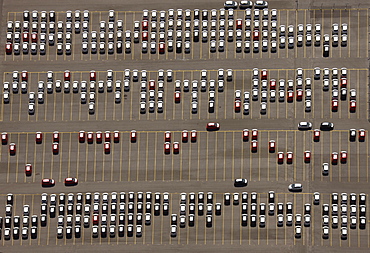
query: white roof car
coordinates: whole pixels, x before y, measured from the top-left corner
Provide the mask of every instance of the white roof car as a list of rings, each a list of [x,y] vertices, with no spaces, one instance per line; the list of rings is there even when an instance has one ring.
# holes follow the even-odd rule
[[[298,183],[294,183],[296,184],[290,184],[288,188],[290,192],[291,191],[302,191],[302,184]]]

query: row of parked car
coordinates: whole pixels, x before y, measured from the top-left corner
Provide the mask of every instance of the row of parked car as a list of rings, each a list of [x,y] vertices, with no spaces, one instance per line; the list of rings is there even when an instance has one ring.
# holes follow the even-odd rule
[[[117,233],[119,237],[123,237],[125,233],[129,237],[133,236],[136,230],[136,237],[142,237],[142,225],[151,226],[152,212],[152,203],[154,203],[154,216],[160,215],[160,204],[162,200],[160,193],[154,193],[154,200],[151,192],[140,192],[118,193],[114,192],[101,194],[97,192],[93,194],[71,193],[67,196],[63,193],[56,195],[43,193],[41,197],[41,227],[46,226],[48,205],[50,218],[56,218],[57,204],[58,202],[57,238],[72,238],[74,233],[76,238],[80,238],[81,228],[89,228],[92,224],[92,237],[115,237]],[[247,226],[265,228],[268,216],[276,215],[276,227],[295,226],[295,237],[300,239],[303,227],[310,227],[312,206],[308,203],[304,204],[303,215],[293,213],[293,202],[275,204],[275,191],[268,191],[268,205],[262,202],[258,204],[257,192],[252,192],[249,199],[248,192],[238,193],[223,193],[223,203],[225,207],[231,205],[240,206],[241,214],[240,222],[242,227]],[[332,209],[332,218],[330,223],[329,204],[322,204],[322,239],[329,239],[329,226],[333,229],[341,228],[341,239],[346,239],[348,226],[352,229],[357,229],[357,223],[360,229],[366,229],[366,195],[362,193],[358,195],[351,193],[349,197],[346,193],[331,193]],[[171,228],[170,237],[177,237],[177,227],[195,226],[195,215],[205,216],[205,227],[212,227],[212,220],[227,210],[222,208],[222,203],[214,203],[213,192],[200,193],[180,193],[180,202],[179,215],[175,213],[170,216]],[[9,233],[13,222],[13,238],[16,240],[22,223],[22,238],[27,239],[30,222],[37,230],[38,222],[38,216],[34,215],[29,219],[29,206],[25,204],[22,221],[19,216],[12,217],[11,207],[13,203],[13,195],[8,193],[6,210],[7,216],[4,221],[7,232],[3,235],[6,240],[10,239]],[[163,215],[168,215],[169,193],[163,193]],[[320,205],[320,193],[314,192],[312,201],[314,206]],[[347,221],[347,215],[350,215],[350,222]],[[91,205],[93,205],[93,213],[90,212]],[[347,212],[347,204],[351,205]],[[76,211],[74,216],[74,207]]]
[[[78,82],[77,80],[73,81],[71,77],[71,71],[65,70],[63,80],[54,80],[54,75],[52,71],[47,72],[46,91],[52,94],[54,85],[56,91],[59,92],[64,88],[64,92],[69,93],[71,85],[74,93],[78,92],[80,87],[82,92],[86,92],[88,89],[92,92],[104,92],[104,84],[108,91],[112,91],[114,85],[116,91],[122,91],[122,80],[117,80],[113,84],[113,78],[114,74],[113,70],[108,70],[106,84],[103,80],[97,81],[97,74],[94,70],[90,71],[89,84],[85,81]],[[257,68],[252,69],[252,80],[253,88],[257,88],[261,87],[262,91],[270,88],[270,90],[284,90],[286,85],[288,90],[294,88],[294,84],[298,88],[305,86],[305,89],[311,89],[312,78],[303,78],[303,69],[299,67],[296,71],[296,83],[292,80],[285,81],[285,79],[281,79],[277,82],[274,78],[268,82],[268,70],[264,69],[260,70]],[[172,70],[166,70],[167,74],[164,70],[158,70],[158,81],[156,86],[156,79],[148,80],[148,74],[146,70],[141,70],[141,78],[139,78],[139,71],[126,69],[124,72],[124,90],[129,92],[130,86],[130,78],[134,82],[142,81],[146,84],[141,83],[141,89],[147,89],[152,90],[156,89],[164,91],[164,81],[172,82],[173,78],[173,74]],[[3,83],[3,87],[4,93],[12,91],[14,93],[19,93],[19,83],[21,83],[21,93],[27,93],[28,77],[28,72],[23,70],[20,74],[18,71],[13,71],[12,79],[11,83],[7,81]],[[207,81],[209,77],[207,70],[201,70],[200,80],[189,81],[188,79],[183,80],[182,88],[185,93],[190,90],[190,83],[192,91],[197,91],[200,82],[200,89],[202,92],[206,91]],[[229,82],[233,80],[233,69],[219,69],[217,73],[217,80],[209,80],[210,90],[215,89],[215,82],[218,82],[218,89],[222,92],[224,81]],[[339,80],[339,70],[336,68],[332,68],[332,89],[341,88],[347,88],[347,69],[342,67],[341,71]],[[322,69],[323,81],[323,90],[329,90],[330,84],[330,70],[327,68]],[[321,69],[317,66],[314,70],[314,79],[318,81],[321,77]],[[45,92],[45,82],[41,79],[38,83],[38,92]],[[181,91],[181,81],[176,79],[175,86],[175,91]]]
[[[56,41],[58,42],[56,51],[58,55],[64,54],[69,55],[72,53],[72,31],[79,34],[83,29],[87,29],[89,26],[89,11],[85,10],[82,14],[79,10],[75,11],[75,21],[72,25],[72,11],[66,11],[66,21],[65,26],[61,20],[56,23],[56,15],[54,11],[47,12],[45,11],[39,12],[35,10],[31,14],[28,10],[23,12],[23,24],[19,21],[8,21],[7,26],[7,42],[5,47],[6,51],[6,54],[13,54],[18,55],[22,52],[24,54],[28,54],[29,52],[33,55],[45,55],[47,50],[51,50],[51,48],[47,49],[47,44],[50,46],[54,46]],[[62,43],[64,38],[66,43]],[[114,18],[114,10],[113,12],[113,20]],[[111,12],[109,12],[110,18],[111,16]]]
[[[170,68],[166,71],[162,69],[158,70],[157,79],[150,79],[147,70],[125,69],[123,75],[125,91],[130,85],[125,83],[131,81],[136,82],[143,81],[148,82],[149,89],[156,89],[160,90],[165,89],[163,85],[165,81],[169,82],[173,82],[173,72]],[[331,69],[315,67],[313,71],[314,81],[323,78],[324,89],[328,91],[331,77],[332,81],[333,90],[339,85],[339,80],[341,86],[347,87],[348,72],[346,67],[340,69],[336,68]],[[46,87],[48,93],[53,91],[53,83],[57,92],[62,91],[63,82],[69,82],[64,92],[69,92],[70,83],[73,83],[73,92],[79,92],[79,82],[72,79],[72,74],[69,70],[65,70],[62,79],[55,79],[55,75],[52,70],[46,73],[47,81],[41,80],[38,81],[38,92],[45,92],[45,82],[47,83]],[[18,86],[20,82],[22,85],[21,93],[27,93],[28,76],[28,71],[12,71],[12,82],[6,81],[2,84],[4,92],[9,92],[12,90],[14,94],[19,91]],[[253,87],[257,88],[261,85],[261,89],[267,89],[269,74],[267,69],[263,69],[253,68],[251,76]],[[87,85],[87,81],[80,81],[81,90],[86,92],[88,87],[93,93],[98,88],[98,92],[104,92],[104,80],[98,81],[96,70],[91,70],[89,76],[90,86]],[[186,92],[190,90],[190,82],[192,87],[192,92],[197,89],[200,82],[201,91],[205,91],[205,82],[211,77],[206,69],[200,70],[200,80],[193,80],[191,83],[188,79],[183,80],[183,91]],[[209,83],[211,87],[215,81],[224,81],[231,82],[233,79],[233,69],[218,69],[216,78],[208,81],[215,80]],[[298,67],[295,72],[296,82],[296,86],[303,86],[303,81],[306,89],[310,89],[312,82],[312,78],[308,77],[304,79],[304,70]],[[285,79],[280,79],[279,82],[270,78],[269,86],[270,90],[285,89]],[[106,77],[106,81],[107,91],[112,91],[115,72],[112,70],[107,70]],[[121,91],[121,85],[122,81],[117,79],[115,83],[117,90]],[[181,90],[181,81],[176,79],[175,86],[176,90]],[[287,80],[287,88],[292,89],[294,85],[293,80]],[[97,82],[99,87],[96,87]],[[156,80],[158,83],[156,86]]]
[[[94,138],[97,144],[104,143],[105,148],[113,139],[113,143],[120,143],[121,132],[117,130],[112,133],[109,131],[102,132],[98,130],[94,135],[94,132],[90,132],[80,131],[78,134],[78,139],[79,143],[85,143],[86,139],[88,144],[94,143]],[[258,144],[258,129],[243,129],[242,134],[242,138],[243,142],[248,142],[251,135],[251,148],[257,152]],[[366,133],[366,129],[358,129],[358,135],[356,129],[349,129],[349,141],[354,142],[357,138],[359,142],[365,142]],[[334,125],[329,122],[323,122],[322,126],[318,129],[314,129],[313,134],[313,142],[320,142],[321,131],[325,131],[334,129]],[[58,131],[54,131],[52,139],[53,148],[52,149],[54,154],[59,154],[59,137],[60,135]],[[206,131],[218,131],[220,127],[219,123],[211,122],[206,125]],[[308,130],[312,129],[312,124],[309,122],[301,122],[298,126],[298,130]],[[275,140],[269,140],[268,145],[268,149],[270,153],[275,153],[276,148],[276,144]],[[187,130],[183,130],[181,134],[181,139],[182,143],[187,143],[189,139],[189,133]],[[138,134],[135,129],[130,131],[130,143],[136,143]],[[36,132],[35,139],[36,144],[42,144],[43,140],[43,132]],[[8,133],[4,131],[1,135],[1,139],[2,145],[8,145]],[[192,143],[197,141],[197,130],[190,130],[190,139]],[[347,151],[340,151],[340,163],[346,163],[347,159]],[[339,156],[337,152],[332,152],[331,159],[333,165],[337,165]],[[166,131],[164,135],[164,143],[171,143],[171,131]],[[16,143],[9,143],[9,150],[11,156],[16,154]],[[304,156],[305,162],[309,162],[311,157],[311,151],[305,151]],[[286,157],[288,164],[292,162],[293,156],[293,152],[287,152]],[[280,152],[278,154],[278,162],[283,164],[284,158],[284,153]],[[170,151],[169,149],[169,145],[165,145],[165,153]],[[110,144],[108,150],[105,150],[110,152]]]
[[[250,100],[256,101],[261,100],[260,114],[267,114],[267,101],[274,102],[276,101],[292,103],[295,99],[300,102],[305,96],[304,105],[305,112],[311,112],[312,108],[312,94],[311,89],[306,89],[304,93],[302,89],[297,89],[295,93],[293,90],[284,91],[286,90],[270,90],[270,93],[266,90],[259,91],[258,89],[254,88],[251,96],[249,91],[243,92],[243,100],[239,99],[235,99],[234,104],[234,113],[240,113],[243,105],[243,115],[249,115],[250,111]],[[145,115],[148,107],[149,113],[154,113],[157,107],[157,113],[163,113],[163,108],[164,104],[163,97],[163,91],[158,91],[156,95],[154,90],[149,90],[149,101],[147,101],[147,92],[143,91],[140,94],[140,113]],[[80,97],[81,104],[85,104],[89,101],[88,106],[89,114],[95,114],[95,108],[96,96],[95,92],[81,92]],[[208,112],[215,113],[215,84],[214,80],[209,80],[209,90]],[[337,112],[339,105],[339,90],[332,90],[331,112]],[[350,89],[349,113],[356,113],[356,89]],[[195,114],[198,113],[198,91],[193,90],[191,96],[191,113]],[[33,115],[35,111],[36,94],[33,92],[29,92],[29,114]],[[119,82],[114,95],[114,101],[116,105],[122,102],[122,93],[118,89],[121,87]],[[174,103],[181,103],[181,94],[180,87],[175,87],[179,90],[174,91]],[[44,103],[44,92],[37,92],[37,101],[40,105]],[[347,88],[341,88],[340,97],[342,101],[347,99]],[[5,104],[10,103],[10,93],[6,91],[3,95],[3,100]],[[217,91],[222,92],[224,88],[224,82],[219,80]],[[201,91],[206,91],[207,87],[207,81],[201,81]],[[104,83],[99,81],[99,90],[104,91]],[[130,89],[129,81],[124,81],[126,91]],[[73,90],[78,91],[78,82],[74,82]],[[69,88],[69,83],[64,85],[64,90]],[[159,87],[163,87],[163,82],[159,81]],[[106,90],[112,90],[112,86],[108,86]],[[239,89],[234,92],[237,94],[241,93]],[[146,86],[146,82],[142,82],[142,86]],[[87,86],[82,85],[82,88]]]
[[[172,52],[190,54],[192,49],[191,37],[193,38],[193,42],[197,42],[201,41],[205,43],[209,42],[209,49],[210,53],[223,52],[226,50],[226,42],[232,42],[236,39],[234,47],[236,53],[252,53],[267,52],[276,53],[278,49],[292,49],[295,47],[309,46],[314,45],[318,47],[323,43],[323,57],[328,57],[330,50],[330,37],[326,33],[322,39],[321,35],[316,35],[313,40],[312,35],[308,34],[305,38],[300,34],[296,39],[291,36],[287,40],[285,36],[276,37],[276,33],[271,33],[271,42],[268,42],[269,34],[266,30],[261,33],[262,41],[259,40],[260,36],[258,31],[253,31],[253,37],[251,31],[246,31],[244,35],[241,31],[235,31],[229,30],[227,34],[222,30],[218,33],[214,31],[209,32],[205,31],[200,32],[195,30],[194,34],[187,30],[184,34],[179,33],[176,40],[172,39],[172,30],[168,36],[169,40],[165,41],[166,36],[163,32],[159,34],[159,42],[156,41],[155,32],[152,33],[152,41],[148,41],[148,34],[144,31],[142,35],[141,53],[146,54],[150,52],[152,54],[164,54],[167,52]],[[85,40],[82,44],[82,53],[86,54],[90,53],[95,54],[97,53],[104,54],[124,53],[129,54],[132,52],[133,45],[131,41],[119,41],[115,42],[111,41],[107,42],[103,41],[87,43]],[[343,47],[347,46],[347,35],[345,34],[340,37],[333,35],[331,45],[332,47],[336,47],[340,44]],[[139,43],[140,39],[139,33],[134,33],[134,43]],[[63,45],[58,43],[58,54],[63,54]],[[66,45],[66,55],[70,54],[70,44]],[[110,36],[113,41],[113,34]],[[186,41],[181,41],[183,37]]]
[[[148,45],[149,31],[149,25],[146,12],[149,11],[144,11],[143,20],[141,25],[142,31],[141,37],[139,33],[140,27],[139,21],[134,22],[133,42],[138,43],[142,38],[142,52],[147,53],[149,46],[151,53],[156,53],[158,47],[159,53],[165,53],[166,46],[165,41],[166,37],[169,41],[167,47],[170,53],[176,43],[176,52],[181,53],[182,49],[182,38],[185,38],[185,53],[190,53],[190,37],[193,37],[194,42],[199,41],[199,35],[202,34],[202,42],[208,42],[208,35],[204,28],[208,28],[208,11],[203,9],[202,16],[202,33],[199,29],[199,11],[194,11],[194,32],[191,36],[190,31],[185,32],[184,37],[180,30],[176,32],[176,41],[173,37],[174,20],[169,18],[168,25],[169,30],[167,36],[164,34],[165,30],[165,12],[160,14],[160,28],[159,39],[160,43],[156,46],[157,15],[155,9],[152,13],[151,29],[152,33],[150,36],[152,42]],[[130,30],[125,31],[125,42],[122,42],[122,20],[117,20],[117,33],[114,35],[114,22],[110,21],[108,26],[109,30],[108,36],[105,35],[106,27],[105,21],[100,21],[100,28],[99,41],[98,43],[96,30],[91,32],[91,45],[88,44],[88,21],[84,21],[82,41],[82,53],[88,53],[90,48],[91,53],[106,53],[106,48],[109,54],[114,54],[116,45],[116,53],[122,53],[123,46],[126,53],[131,53],[131,34]],[[63,21],[58,21],[57,54],[71,54],[71,42],[72,22],[66,21],[66,45],[63,44]],[[40,43],[40,53],[45,55],[45,47],[47,43],[52,47],[55,43],[54,33],[56,32],[54,22],[50,23],[49,31],[49,35],[46,36],[47,29],[44,21],[41,26]],[[19,54],[22,48],[23,53],[28,53],[28,47],[29,40],[28,31],[24,31],[23,36],[24,45],[20,46],[20,24],[16,22],[16,27],[17,33],[14,37],[15,45],[15,53]],[[273,31],[271,35],[274,43],[271,43],[272,51],[276,50],[277,39],[276,32],[277,27],[276,18],[276,10],[271,10],[271,28]],[[220,51],[224,51],[225,31],[225,10],[220,10],[220,39],[222,42],[219,46]],[[228,37],[227,41],[233,41],[234,16],[233,9],[228,9]],[[253,18],[253,40],[259,40],[259,10],[255,10]],[[6,50],[8,54],[12,54],[13,28],[13,23],[9,20]],[[245,27],[249,35],[245,35],[246,40],[250,40],[251,36],[251,17],[252,11],[247,9],[245,15],[246,20]],[[38,27],[36,22],[34,32],[32,36],[31,53],[37,55]],[[269,11],[266,8],[263,12],[263,33],[265,40],[269,36],[267,31]],[[210,28],[217,29],[217,10],[211,10],[211,20]],[[321,28],[320,24],[315,24],[315,43],[318,47],[320,43],[320,34]],[[333,46],[338,46],[338,24],[333,24]],[[285,25],[280,26],[280,48],[285,47]],[[303,42],[303,38],[301,38],[303,31],[303,24],[298,24],[298,39],[297,46],[301,46]],[[211,47],[211,51],[215,52],[216,36],[216,31],[210,32]],[[311,45],[311,24],[306,25],[306,44]],[[347,39],[347,24],[342,24],[342,42],[346,43]],[[242,36],[241,31],[236,34],[237,40],[237,52],[241,51]],[[182,10],[178,10],[178,17],[176,28],[182,30]],[[241,19],[236,19],[236,29],[242,29],[243,24]],[[76,33],[80,32],[80,21],[74,23]],[[288,45],[290,47],[294,46],[294,38],[290,36]],[[192,24],[188,19],[184,29],[190,29]],[[262,50],[267,50],[267,40],[263,42]],[[288,35],[293,33],[294,27],[289,25],[289,31]],[[190,18],[190,10],[185,10],[185,16]],[[27,20],[23,30],[29,30]],[[249,41],[246,41],[245,52],[249,46]],[[257,43],[254,43],[254,50],[258,49]],[[171,15],[169,11],[169,17],[173,17],[173,9]],[[106,37],[108,37],[108,44],[106,45]],[[325,42],[330,41],[325,36]],[[115,36],[117,43],[114,43]]]

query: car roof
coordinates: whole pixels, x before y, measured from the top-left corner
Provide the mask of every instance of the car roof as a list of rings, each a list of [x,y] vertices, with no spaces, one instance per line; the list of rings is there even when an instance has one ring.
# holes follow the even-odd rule
[[[329,125],[333,123],[328,122],[323,122],[320,124],[325,125]]]

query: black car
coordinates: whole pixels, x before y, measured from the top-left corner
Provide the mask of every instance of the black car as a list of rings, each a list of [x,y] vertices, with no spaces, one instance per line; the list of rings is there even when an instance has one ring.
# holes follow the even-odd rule
[[[323,50],[323,57],[329,57],[329,45],[324,45]]]
[[[322,122],[320,126],[320,130],[325,131],[330,131],[334,129],[334,124],[330,122]]]
[[[242,9],[249,9],[247,8],[251,9],[253,7],[253,3],[252,1],[242,0],[241,2],[240,0],[239,8]]]
[[[199,30],[194,30],[193,35],[193,42],[199,42]]]
[[[118,53],[122,53],[122,42],[118,41],[116,44],[116,52]]]
[[[237,187],[243,187],[247,186],[248,182],[248,181],[247,179],[239,178],[240,179],[235,179],[234,182],[234,186]]]
[[[350,129],[349,132],[349,139],[352,143],[353,142],[356,140],[356,129]]]
[[[181,41],[177,41],[176,44],[176,53],[181,53],[182,51],[182,42]]]

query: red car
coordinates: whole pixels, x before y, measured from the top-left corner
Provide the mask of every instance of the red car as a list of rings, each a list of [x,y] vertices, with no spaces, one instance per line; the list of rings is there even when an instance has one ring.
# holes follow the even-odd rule
[[[53,179],[42,179],[42,187],[50,187],[55,186],[55,180]]]
[[[159,54],[164,54],[165,53],[165,49],[166,45],[165,42],[160,42],[159,45]]]
[[[31,176],[32,174],[32,165],[30,164],[26,164],[25,167],[25,172],[26,176]]]
[[[302,101],[303,93],[304,92],[300,89],[299,88],[296,92],[296,100],[298,101]]]
[[[80,143],[84,143],[85,141],[85,131],[80,131],[79,134],[79,141]]]
[[[12,43],[11,42],[7,42],[5,46],[6,54],[8,55],[12,54]]]
[[[249,140],[249,130],[248,129],[244,129],[243,132],[243,141],[246,142]]]
[[[235,113],[239,113],[240,112],[241,102],[240,100],[236,100],[234,103],[234,107]]]
[[[257,140],[258,138],[258,130],[256,129],[252,129],[252,140]]]
[[[294,91],[290,90],[288,91],[287,102],[292,103],[294,99]]]
[[[332,100],[332,104],[331,109],[332,107],[332,112],[337,112],[338,110],[338,100]]]
[[[268,71],[266,69],[262,69],[261,72],[261,80],[267,80],[268,76]]]
[[[135,130],[132,130],[130,134],[130,139],[131,143],[135,143],[137,139],[137,134]]]
[[[67,69],[64,73],[64,81],[70,81],[70,71],[68,70]]]
[[[164,145],[164,154],[170,154],[170,151],[171,147],[169,146],[171,146],[170,143],[171,142],[165,142]]]
[[[258,30],[254,30],[253,33],[253,41],[258,41],[259,39],[259,31]]]
[[[87,134],[87,138],[88,144],[92,144],[94,139],[94,137],[93,132],[88,132]]]
[[[93,214],[93,225],[98,225],[99,223],[99,215],[97,214]]]
[[[149,80],[149,90],[155,90],[155,85],[156,87],[155,82],[154,80]]]
[[[110,154],[110,142],[105,142],[104,145],[104,153],[106,154]]]
[[[31,39],[32,43],[37,43],[38,41],[38,34],[36,33],[32,33],[31,35]]]
[[[104,136],[104,141],[106,142],[110,142],[111,140],[111,136],[110,131],[105,131]]]
[[[28,72],[24,70],[23,72],[22,70],[21,77],[22,81],[23,81],[27,82],[28,80]]]
[[[256,153],[257,151],[258,145],[258,141],[256,140],[252,140],[251,145],[251,151],[252,153]]]
[[[275,140],[270,140],[269,143],[269,151],[270,153],[274,153],[275,151],[276,144],[275,146]]]
[[[78,184],[78,179],[76,178],[67,177],[67,179],[66,177],[64,181],[65,185],[66,186],[74,186]]]
[[[90,81],[96,81],[96,72],[93,70],[91,70],[90,73]]]
[[[347,88],[347,78],[341,78],[340,81],[340,87],[343,88]]]
[[[189,134],[187,130],[183,130],[181,134],[181,139],[183,143],[189,142],[188,141]]]
[[[240,29],[241,31],[242,27],[242,22],[243,24],[242,19],[236,19],[236,29],[239,30]]]
[[[29,33],[27,32],[23,32],[22,37],[22,41],[25,42],[29,42]]]
[[[316,142],[320,141],[320,130],[319,129],[315,129],[314,132],[313,137],[313,141]]]
[[[364,129],[360,129],[358,132],[358,139],[360,142],[364,142],[365,140],[366,135],[366,131]]]
[[[2,145],[7,145],[8,141],[8,134],[5,132],[3,132],[1,136],[2,141]]]
[[[338,153],[337,152],[333,152],[331,156],[331,161],[332,165],[337,165],[338,161]]]
[[[181,97],[181,92],[179,91],[175,91],[174,95],[174,99],[175,103],[180,103]]]
[[[304,154],[304,162],[306,163],[310,163],[311,155],[311,151],[305,151]]]
[[[283,164],[284,158],[284,153],[282,152],[278,152],[278,164]]]
[[[53,142],[55,142],[59,143],[59,132],[58,131],[54,131],[53,134]]]
[[[209,131],[217,131],[221,128],[220,127],[219,123],[215,123],[213,122],[211,123],[207,123],[206,130]]]
[[[350,103],[350,112],[352,113],[356,112],[356,101],[355,100],[351,100]]]
[[[16,144],[14,143],[10,143],[9,146],[9,151],[11,156],[17,155],[16,154]]]
[[[271,79],[270,82],[270,90],[276,90],[276,80],[275,79]]]
[[[171,142],[171,132],[170,131],[166,131],[164,135],[164,141],[167,142]]]
[[[103,135],[101,131],[97,131],[96,134],[96,141],[98,144],[102,143],[103,137]]]
[[[142,30],[144,31],[148,31],[148,21],[147,20],[143,20],[142,23]]]
[[[118,131],[114,131],[114,143],[119,143],[120,137],[120,132]]]
[[[43,135],[41,132],[37,132],[36,135],[36,144],[41,144],[42,143]]]
[[[53,143],[52,146],[52,151],[54,155],[58,155],[59,153],[59,144],[57,143]]]
[[[147,31],[143,31],[142,34],[142,41],[148,41],[148,32]]]
[[[194,142],[192,143],[196,142],[197,138],[197,131],[196,130],[192,130],[191,133],[191,142]]]
[[[347,163],[347,151],[341,151],[340,156],[340,162],[343,164]]]
[[[178,154],[179,152],[179,142],[174,142],[173,145],[173,152],[174,154]]]
[[[293,153],[291,152],[287,152],[287,155],[286,160],[287,164],[292,164],[293,160]]]

